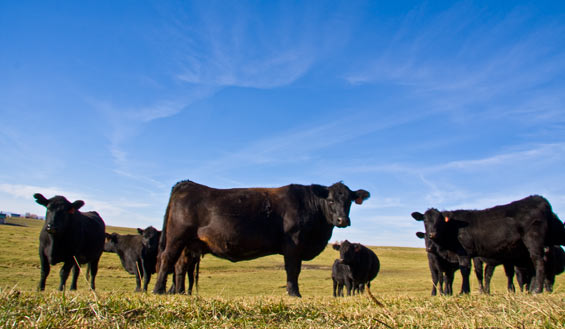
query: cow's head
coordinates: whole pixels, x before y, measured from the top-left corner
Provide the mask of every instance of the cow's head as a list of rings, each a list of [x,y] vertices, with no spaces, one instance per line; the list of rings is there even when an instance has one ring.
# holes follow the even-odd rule
[[[346,240],[340,244],[334,243],[333,248],[340,251],[340,259],[341,263],[348,265],[356,264],[359,261],[362,247],[360,243],[351,243],[347,240]]]
[[[72,203],[62,196],[56,196],[50,199],[46,199],[41,193],[35,193],[34,197],[37,203],[46,207],[47,209],[45,223],[44,227],[47,232],[54,235],[58,235],[64,233],[66,229],[69,225],[75,212],[84,205],[84,201],[78,200]]]
[[[109,252],[117,252],[118,235],[117,233],[113,233],[111,234],[105,233],[105,240],[104,251]]]
[[[159,241],[161,233],[161,232],[151,226],[150,226],[145,229],[137,228],[138,233],[142,236],[142,243],[144,247],[148,250],[155,251],[155,253],[158,249]]]
[[[362,202],[370,197],[370,192],[363,190],[351,191],[347,186],[340,182],[338,182],[328,187],[313,185],[314,192],[318,197],[322,199],[322,210],[328,222],[333,225],[339,227],[346,227],[350,225],[349,212],[350,212],[351,202],[354,201],[358,204],[362,204]]]
[[[440,236],[447,230],[447,226],[449,221],[449,217],[444,215],[444,214],[435,208],[431,208],[424,213],[426,214],[422,214],[418,212],[414,212],[411,214],[414,219],[418,221],[423,221],[425,228],[427,236],[432,240],[437,241]]]
[[[425,239],[425,243],[426,251],[432,253],[437,253],[438,251],[438,246],[423,232],[416,232],[416,236],[421,239]]]

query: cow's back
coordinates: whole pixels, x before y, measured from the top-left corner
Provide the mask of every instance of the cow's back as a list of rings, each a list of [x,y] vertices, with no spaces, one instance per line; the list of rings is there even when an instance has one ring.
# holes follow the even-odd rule
[[[281,209],[287,205],[289,201],[285,194],[284,188],[249,188],[217,189],[208,187],[192,182],[184,182],[174,188],[171,196],[164,226],[162,242],[170,237],[166,235],[181,231],[188,231],[196,238],[203,242],[208,250],[200,250],[204,253],[211,252],[218,256],[233,260],[252,259],[261,256],[282,252],[283,235],[284,231],[283,216],[285,210],[292,210],[292,207]]]

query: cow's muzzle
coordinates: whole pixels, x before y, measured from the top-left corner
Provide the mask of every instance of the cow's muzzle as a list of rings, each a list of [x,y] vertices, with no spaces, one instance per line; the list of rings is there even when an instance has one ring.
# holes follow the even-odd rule
[[[336,222],[336,226],[339,227],[346,227],[350,225],[350,221],[349,218],[345,217],[338,217]]]
[[[56,233],[56,229],[51,225],[47,225],[46,228],[46,232],[51,234],[55,234]]]

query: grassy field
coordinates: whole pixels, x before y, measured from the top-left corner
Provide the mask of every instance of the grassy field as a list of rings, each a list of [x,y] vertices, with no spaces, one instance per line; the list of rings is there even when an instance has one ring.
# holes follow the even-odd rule
[[[80,279],[78,292],[57,292],[59,265],[54,266],[48,279],[46,291],[41,293],[36,292],[39,276],[38,237],[43,221],[23,219],[8,219],[9,225],[0,225],[0,328],[18,327],[65,328],[79,327],[130,328],[164,327],[225,328],[242,327],[331,328],[565,328],[565,275],[557,277],[554,294],[531,295],[524,293],[506,293],[504,271],[500,268],[495,271],[491,296],[478,294],[476,279],[472,279],[472,294],[468,296],[430,297],[431,283],[425,251],[418,248],[372,247],[381,260],[381,271],[372,285],[372,291],[386,307],[380,308],[373,304],[366,295],[335,299],[332,295],[331,266],[338,253],[329,247],[313,261],[304,262],[299,282],[303,299],[287,298],[282,256],[270,256],[251,261],[233,263],[207,255],[201,262],[199,296],[156,296],[152,294],[134,293],[135,279],[123,270],[116,254],[104,253],[100,262],[96,293],[90,291],[83,274]],[[107,227],[107,231],[123,234],[135,234],[135,229]],[[460,291],[460,277],[456,277],[455,290]]]

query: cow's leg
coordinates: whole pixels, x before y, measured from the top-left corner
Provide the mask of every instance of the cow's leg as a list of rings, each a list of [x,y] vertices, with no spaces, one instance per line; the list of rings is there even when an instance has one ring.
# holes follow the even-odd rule
[[[348,279],[346,279],[345,282],[346,287],[347,291],[347,296],[351,296],[353,286],[352,285],[352,280]]]
[[[73,268],[74,262],[73,262],[68,261],[64,263],[60,271],[60,283],[59,290],[62,291],[64,290],[66,282],[70,273],[72,266]]]
[[[298,282],[298,278],[301,270],[301,260],[298,255],[293,253],[287,252],[284,256],[286,275],[287,273],[287,291],[290,296],[301,297],[299,290]]]
[[[509,292],[515,292],[515,287],[513,281],[515,272],[514,270],[514,266],[511,264],[505,264],[503,265],[504,267],[505,273],[507,277],[507,288]]]
[[[334,279],[336,278],[332,278],[333,284],[333,296],[336,297],[338,296],[336,294],[337,286],[338,285],[336,280]]]
[[[484,274],[485,272],[485,283],[484,290],[486,294],[490,294],[490,284],[496,265],[486,264]]]
[[[176,286],[174,293],[180,294],[184,294],[186,290],[185,280],[187,271],[185,266],[182,266],[175,270],[174,281],[175,279],[175,288]]]
[[[473,261],[475,274],[479,283],[480,292],[483,293],[485,293],[484,285],[483,284],[483,263],[480,259],[476,258],[474,258]]]
[[[141,283],[143,275],[142,272],[142,265],[140,261],[138,260],[137,259],[135,263],[134,276],[136,281],[136,285],[135,292],[140,292],[141,290]]]
[[[95,290],[95,279],[97,274],[99,263],[99,257],[89,263],[90,279],[90,288],[93,290]]]
[[[545,287],[546,291],[550,292],[550,294],[553,290],[553,286],[555,281],[555,274],[553,273],[549,275],[548,274],[544,282]]]
[[[430,270],[432,278],[432,282],[433,284],[431,294],[432,296],[436,296],[437,294],[438,283],[440,280],[439,276],[441,276],[441,273],[438,273],[437,269],[433,268],[430,268]],[[441,285],[440,288],[440,293],[444,293],[441,290]]]
[[[448,295],[452,295],[453,293],[453,287],[454,275],[455,271],[451,270],[449,270],[445,272],[445,294]]]
[[[462,286],[460,294],[466,294],[470,293],[470,285],[469,278],[471,270],[470,259],[469,257],[465,256],[459,256],[459,264],[460,270],[462,277]]]
[[[525,291],[524,290],[525,280],[526,280],[525,269],[521,268],[516,268],[515,270],[517,283],[518,283],[521,292]]]
[[[70,290],[77,290],[77,283],[80,272],[80,270],[79,266],[75,263],[72,268],[72,279],[71,283]]]
[[[161,294],[165,293],[167,277],[168,273],[175,271],[174,270],[174,266],[178,259],[184,247],[184,245],[180,238],[173,239],[171,238],[167,240],[166,246],[160,256],[160,262],[159,271],[155,286],[153,292],[157,294]]]
[[[50,270],[50,265],[47,257],[44,253],[43,250],[40,249],[39,253],[40,259],[41,270],[39,286],[38,288],[41,292],[45,289],[46,279],[49,274]]]
[[[140,292],[141,290],[141,278],[142,274],[140,272],[140,268],[138,271],[139,262],[136,262],[137,266],[136,267],[134,277],[135,275],[136,283],[136,287],[135,292]]]
[[[149,265],[144,262],[142,258],[141,266],[142,264],[143,283],[143,291],[146,292],[147,292],[147,288],[151,278],[151,274],[152,270]]]
[[[188,290],[188,295],[191,295],[195,280],[195,271],[197,260],[196,258],[192,258],[189,264],[187,271],[189,285]]]
[[[444,272],[440,271],[438,271],[438,284],[437,282],[440,292],[441,296],[442,295],[446,293],[445,280]]]
[[[528,249],[529,254],[535,269],[535,276],[532,282],[532,291],[536,293],[543,293],[543,285],[545,277],[545,269],[544,252],[543,239],[539,238],[535,235],[524,237],[524,243]]]

